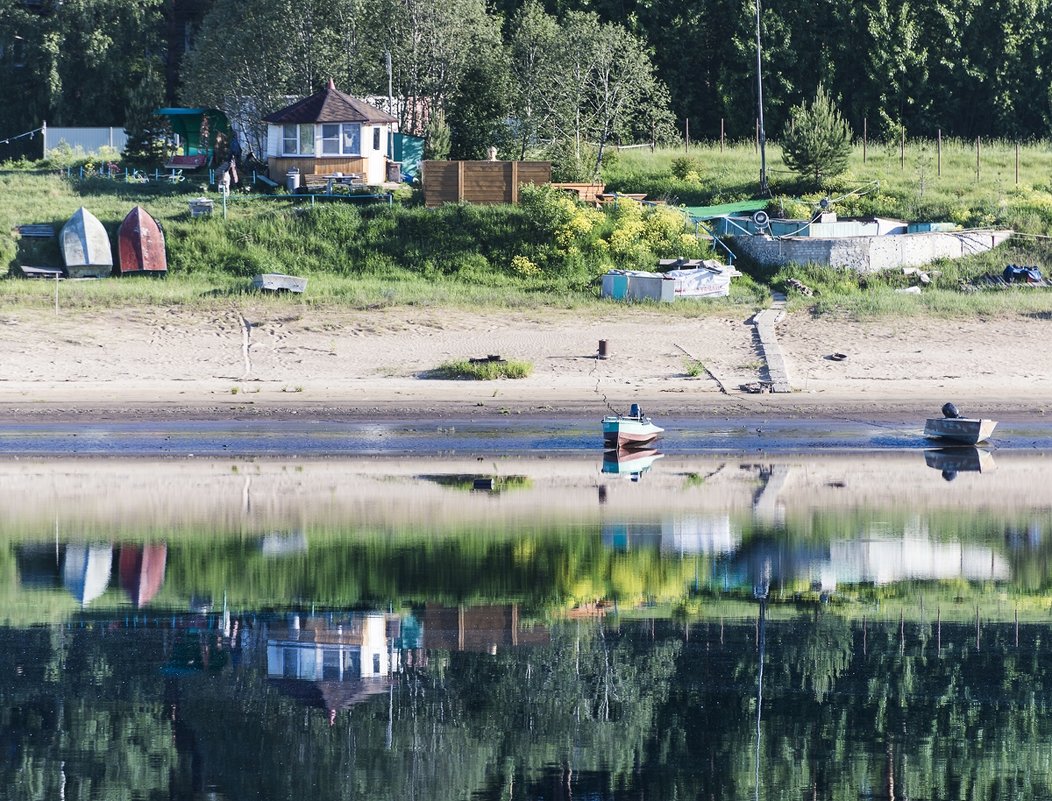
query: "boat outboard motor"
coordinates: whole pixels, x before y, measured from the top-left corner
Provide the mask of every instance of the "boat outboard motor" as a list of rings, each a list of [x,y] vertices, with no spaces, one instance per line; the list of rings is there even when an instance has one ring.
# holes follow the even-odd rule
[[[951,401],[942,406],[942,412],[945,418],[959,418],[960,415],[956,406]]]
[[[633,403],[630,408],[630,416],[635,418],[641,417],[641,414],[639,404]]]

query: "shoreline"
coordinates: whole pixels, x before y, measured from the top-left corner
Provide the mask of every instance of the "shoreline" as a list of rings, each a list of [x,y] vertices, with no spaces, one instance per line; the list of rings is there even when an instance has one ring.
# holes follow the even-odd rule
[[[350,421],[596,418],[638,402],[653,417],[700,420],[777,418],[915,423],[940,415],[941,404],[952,400],[965,416],[1024,422],[1052,418],[1052,350],[1033,345],[1052,338],[1052,320],[1021,315],[992,319],[895,318],[866,321],[824,319],[791,312],[776,330],[793,391],[780,394],[750,394],[740,388],[764,380],[765,371],[746,309],[735,319],[733,308],[698,317],[672,316],[644,307],[616,307],[597,315],[552,309],[466,311],[462,309],[403,307],[362,311],[267,304],[218,310],[149,307],[75,311],[59,317],[37,308],[0,311],[0,424],[17,424],[173,420],[289,420]],[[525,379],[488,381],[438,380],[425,377],[443,362],[489,355],[531,363],[534,371]],[[598,341],[608,342],[609,359],[597,359]]]

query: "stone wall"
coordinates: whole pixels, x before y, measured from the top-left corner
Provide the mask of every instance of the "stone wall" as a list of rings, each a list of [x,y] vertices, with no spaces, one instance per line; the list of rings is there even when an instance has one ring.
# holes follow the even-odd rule
[[[910,266],[920,267],[941,258],[950,259],[987,251],[1000,244],[1012,235],[1012,231],[970,231],[949,233],[929,233],[825,239],[800,237],[777,239],[765,236],[738,237],[731,241],[732,249],[763,266],[772,267],[811,263],[866,273]]]

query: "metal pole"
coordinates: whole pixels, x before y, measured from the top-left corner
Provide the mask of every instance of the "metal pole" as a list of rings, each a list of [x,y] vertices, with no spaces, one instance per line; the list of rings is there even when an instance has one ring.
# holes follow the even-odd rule
[[[761,65],[762,67],[760,0],[755,0],[756,22],[757,68],[757,93],[758,115],[758,138],[761,162],[760,173],[760,191],[761,195],[769,194],[765,154],[765,135],[763,117],[763,98]]]

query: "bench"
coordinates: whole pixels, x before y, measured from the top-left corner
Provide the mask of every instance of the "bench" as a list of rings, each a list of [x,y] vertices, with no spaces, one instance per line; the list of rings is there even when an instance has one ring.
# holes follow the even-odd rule
[[[164,166],[164,169],[175,170],[194,170],[204,166],[207,161],[207,157],[201,153],[197,155],[184,155],[172,156]]]
[[[309,190],[314,189],[324,190],[326,194],[331,194],[334,184],[340,184],[351,186],[364,186],[361,175],[355,174],[345,174],[339,177],[328,174],[319,174],[307,173],[301,175],[301,188]]]
[[[605,185],[594,183],[574,183],[563,182],[559,183],[551,183],[552,187],[575,194],[580,202],[592,204],[597,203],[599,195],[605,192]]]

